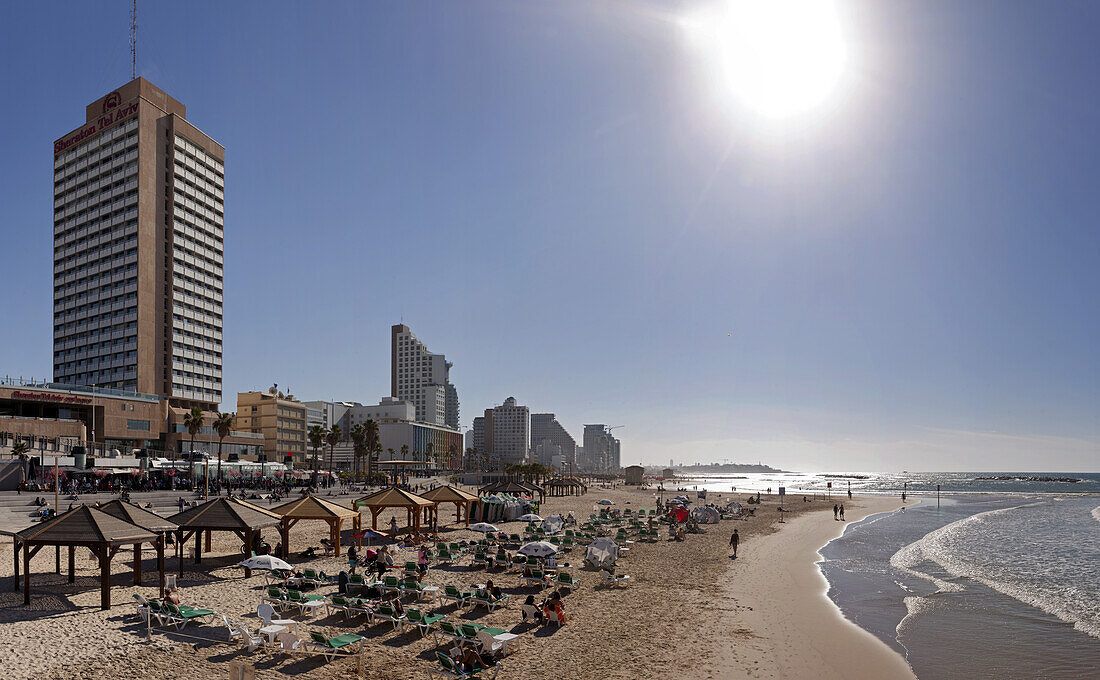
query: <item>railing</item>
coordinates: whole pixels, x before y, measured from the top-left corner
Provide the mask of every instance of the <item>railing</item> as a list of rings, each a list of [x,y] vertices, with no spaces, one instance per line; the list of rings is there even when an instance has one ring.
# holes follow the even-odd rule
[[[107,396],[114,396],[147,401],[159,402],[161,398],[155,395],[109,388],[39,381],[29,378],[14,378],[10,376],[5,376],[0,379],[0,386],[37,388],[71,392],[85,394],[91,394]]]

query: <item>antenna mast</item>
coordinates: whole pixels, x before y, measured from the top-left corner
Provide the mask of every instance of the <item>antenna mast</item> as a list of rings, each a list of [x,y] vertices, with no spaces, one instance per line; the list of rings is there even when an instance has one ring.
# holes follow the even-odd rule
[[[132,80],[136,78],[136,31],[137,25],[136,20],[137,0],[133,0],[131,15],[130,40],[132,67]]]

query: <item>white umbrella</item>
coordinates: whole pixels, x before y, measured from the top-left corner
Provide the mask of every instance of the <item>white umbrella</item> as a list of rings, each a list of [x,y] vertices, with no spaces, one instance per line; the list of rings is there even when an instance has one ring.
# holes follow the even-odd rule
[[[544,520],[539,515],[532,513],[522,515],[522,516],[518,518],[518,521],[531,522],[540,522]]]
[[[469,526],[469,530],[485,533],[493,532],[497,532],[500,530],[492,524],[484,523],[476,523],[476,524]]]
[[[557,547],[550,543],[543,541],[538,541],[525,544],[517,551],[521,554],[531,557],[545,557],[558,553]]]
[[[265,570],[284,570],[293,571],[293,566],[283,560],[272,555],[258,555],[249,558],[238,563],[238,566],[242,566],[250,569]]]
[[[556,534],[562,530],[564,526],[564,519],[559,515],[551,515],[542,521],[542,529],[549,534]]]
[[[606,499],[600,499],[600,500],[596,502],[601,505],[615,505],[614,501],[604,498]]]
[[[596,539],[587,547],[585,560],[596,568],[606,568],[614,564],[618,556],[618,547],[610,538],[602,537]]]

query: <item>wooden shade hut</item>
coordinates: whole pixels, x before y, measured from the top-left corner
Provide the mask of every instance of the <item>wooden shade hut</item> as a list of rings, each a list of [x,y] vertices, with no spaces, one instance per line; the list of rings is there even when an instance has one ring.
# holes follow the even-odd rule
[[[403,508],[407,510],[408,516],[408,523],[412,528],[414,533],[419,533],[422,515],[427,515],[435,505],[432,501],[397,487],[389,487],[355,501],[355,508],[367,507],[371,511],[372,517],[372,528],[377,530],[377,518],[379,513],[388,508]]]
[[[164,535],[153,532],[92,507],[82,505],[43,523],[37,524],[14,534],[14,590],[18,591],[20,575],[20,551],[23,557],[23,569],[24,605],[30,605],[30,561],[42,547],[48,545],[68,547],[69,582],[75,582],[75,551],[77,547],[86,547],[98,558],[101,574],[101,609],[110,609],[110,562],[115,553],[124,545],[139,545],[146,542],[152,543],[157,550],[161,597],[164,593]],[[140,566],[135,573],[135,584],[140,584]]]
[[[439,503],[454,503],[456,507],[455,522],[465,521],[467,527],[470,523],[470,510],[473,505],[481,501],[478,496],[452,486],[439,486],[421,495],[422,497],[436,504],[432,511],[435,522],[438,523]]]
[[[548,481],[545,486],[549,496],[584,495],[587,491],[587,486],[578,479],[570,477],[564,478],[555,478]]]
[[[352,518],[355,532],[359,532],[361,520],[358,510],[348,508],[312,495],[308,495],[275,507],[270,510],[281,517],[280,530],[285,555],[290,555],[289,530],[301,520],[322,520],[328,522],[330,529],[330,540],[333,544],[336,556],[340,556],[341,546],[341,531],[344,520]]]
[[[202,547],[201,536],[206,531],[206,550],[210,550],[210,534],[215,531],[231,532],[240,537],[247,549],[242,554],[246,557],[250,554],[254,539],[260,530],[278,525],[282,518],[271,512],[232,498],[216,498],[202,505],[187,509],[168,519],[177,524],[176,541],[180,575],[182,576],[184,545],[191,537],[195,536],[195,564],[201,564]],[[245,573],[246,577],[251,576],[251,569],[246,569]]]
[[[178,529],[178,525],[156,514],[131,503],[117,499],[102,504],[98,503],[93,507],[112,516],[140,527],[146,530],[160,535],[161,539],[166,543],[166,535]],[[140,584],[141,576],[141,544],[134,544],[134,574],[135,584]]]

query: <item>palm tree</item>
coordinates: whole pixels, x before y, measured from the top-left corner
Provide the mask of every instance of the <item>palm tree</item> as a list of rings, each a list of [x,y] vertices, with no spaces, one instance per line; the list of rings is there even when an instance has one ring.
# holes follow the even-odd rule
[[[195,437],[201,430],[204,425],[204,415],[200,407],[194,405],[184,417],[184,424],[191,436],[191,450],[189,454],[189,476],[188,480],[192,489],[194,489],[193,479],[194,465],[194,455]]]
[[[325,441],[325,431],[320,425],[315,425],[309,430],[308,435],[310,446],[314,449],[312,477],[311,486],[316,486],[318,470],[318,451]]]
[[[395,451],[391,446],[387,450],[390,456],[390,460],[395,460],[396,458]],[[396,481],[396,475],[397,471],[396,468],[393,468],[394,478]],[[407,451],[407,447],[406,448]]]
[[[17,441],[12,448],[12,455],[20,461],[20,484],[23,485],[26,483],[26,463],[29,459],[29,455],[30,447],[28,443],[24,441]]]
[[[425,447],[425,462],[430,465],[433,461],[432,460],[434,452],[434,445],[432,442],[428,442]]]
[[[230,433],[232,429],[234,420],[234,414],[217,412],[213,425],[217,433],[219,438],[217,478],[220,486],[222,480],[222,471],[223,441]]]
[[[368,450],[368,473],[367,475],[369,483],[373,481],[374,468],[373,464],[381,450],[381,444],[379,438],[379,432],[378,423],[372,419],[368,419],[364,425],[364,431],[365,443]]]
[[[339,425],[333,425],[332,429],[326,434],[326,443],[330,446],[329,464],[328,468],[330,473],[334,472],[334,451],[335,445],[341,441],[343,433]]]
[[[354,462],[354,478],[357,482],[359,475],[360,459],[366,450],[365,437],[365,429],[363,423],[356,423],[351,429],[349,435],[353,444]]]
[[[451,443],[448,448],[449,460],[453,463],[458,455],[457,444]],[[458,465],[458,469],[461,470],[461,465]]]
[[[469,471],[470,466],[471,462],[476,462],[476,449],[472,448],[466,448],[462,467],[463,470]]]

